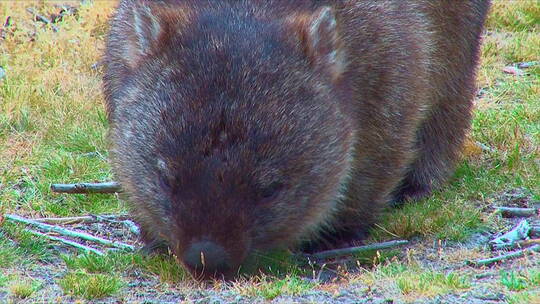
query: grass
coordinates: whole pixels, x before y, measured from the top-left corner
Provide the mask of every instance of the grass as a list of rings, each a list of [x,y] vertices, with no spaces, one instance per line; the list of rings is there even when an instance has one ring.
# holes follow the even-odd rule
[[[244,282],[235,286],[235,289],[239,291],[240,294],[253,297],[254,296],[262,297],[267,300],[271,300],[281,295],[301,295],[313,289],[317,285],[313,283],[294,275],[289,275],[284,278],[276,279],[272,277],[268,277],[263,275],[263,276],[256,279],[247,284]]]
[[[83,271],[69,272],[65,277],[58,281],[59,285],[65,293],[80,297],[87,299],[97,299],[113,295],[119,291],[124,285],[121,279],[114,275],[102,274],[90,274]]]
[[[0,274],[0,287],[3,287],[7,285],[7,284],[11,279],[10,277],[3,274]]]
[[[112,176],[107,160],[106,120],[101,91],[101,71],[92,69],[102,52],[114,1],[89,1],[80,8],[78,16],[68,16],[56,26],[61,30],[56,33],[41,23],[33,21],[25,9],[31,6],[44,15],[58,11],[53,5],[58,1],[0,1],[0,23],[12,16],[12,26],[4,32],[6,38],[0,41],[0,65],[7,73],[0,81],[0,211],[33,216],[71,216],[92,213],[116,213],[125,211],[125,206],[113,195],[55,195],[49,189],[50,183],[111,180]],[[473,233],[496,228],[501,219],[485,210],[501,192],[516,188],[524,188],[535,199],[540,199],[540,65],[529,68],[524,76],[505,75],[502,68],[522,62],[540,61],[540,1],[518,1],[496,0],[487,23],[487,31],[482,49],[482,63],[478,72],[478,85],[482,93],[477,100],[472,127],[464,157],[451,181],[431,197],[385,213],[378,227],[372,231],[371,238],[379,240],[391,237],[409,238],[419,237],[425,240],[466,241]],[[101,257],[93,255],[62,255],[63,262],[53,266],[69,272],[57,282],[66,294],[92,299],[118,294],[132,274],[140,273],[147,278],[155,278],[164,285],[177,285],[189,281],[189,277],[172,257],[158,256],[143,257],[137,254],[114,254]],[[357,257],[361,264],[376,265],[358,278],[363,282],[382,289],[387,288],[405,297],[427,297],[470,289],[472,284],[466,275],[399,263],[394,258],[400,251],[366,253]],[[19,228],[4,223],[0,233],[0,287],[19,290],[11,293],[33,297],[38,292],[29,287],[33,281],[26,281],[17,286],[13,277],[6,275],[16,269],[28,270],[38,267],[50,267],[57,253],[43,240],[30,235]],[[260,257],[264,275],[235,286],[242,294],[269,299],[288,294],[300,294],[319,287],[301,279],[301,268],[283,252]],[[503,272],[498,279],[509,303],[539,303],[537,268],[519,272],[514,270]],[[478,149],[476,142],[489,147],[490,151]],[[379,286],[377,281],[388,283],[390,287]]]
[[[534,268],[526,271],[521,272],[513,271],[502,271],[500,277],[500,283],[504,286],[511,291],[519,291],[532,288],[540,288],[540,268]]]
[[[171,257],[162,255],[156,255],[146,256],[139,254],[113,254],[103,256],[99,256],[94,254],[84,254],[76,256],[68,255],[63,255],[62,258],[66,264],[67,268],[75,271],[80,270],[90,273],[101,273],[106,274],[115,273],[119,275],[134,269],[141,270],[159,277],[162,282],[173,283],[177,283],[182,281],[189,277],[185,270],[181,267],[175,259]]]
[[[471,286],[470,280],[467,276],[452,272],[445,273],[429,269],[424,269],[416,265],[408,265],[398,262],[389,262],[375,267],[373,271],[369,271],[355,278],[373,288],[393,289],[405,296],[413,298],[418,297],[426,297],[431,298],[438,295],[441,295],[456,291],[468,290]]]
[[[19,278],[18,280],[10,285],[9,286],[9,290],[11,294],[17,298],[21,299],[25,299],[28,298],[37,291],[41,288],[41,283],[37,281],[33,280],[25,279],[21,279]]]
[[[17,226],[8,224],[4,224],[0,233],[0,265],[7,267],[17,264],[30,264],[34,262],[46,262],[51,260],[53,256],[53,252],[50,249],[50,245],[46,242],[38,237],[34,236],[29,233],[22,230]]]
[[[540,292],[536,291],[538,292],[526,292],[510,294],[507,298],[506,300],[508,304],[523,304],[540,303]]]
[[[162,282],[171,283],[178,283],[184,281],[190,277],[180,264],[173,258],[168,256],[158,255],[144,258],[140,260],[137,265],[143,269],[155,275],[157,275]]]

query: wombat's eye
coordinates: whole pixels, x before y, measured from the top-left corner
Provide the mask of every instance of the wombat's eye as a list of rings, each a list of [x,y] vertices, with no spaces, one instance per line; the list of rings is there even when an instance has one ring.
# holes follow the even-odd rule
[[[278,182],[273,182],[268,186],[262,189],[261,194],[260,192],[261,197],[265,200],[270,200],[274,198],[278,195],[280,191],[283,187],[283,184]]]

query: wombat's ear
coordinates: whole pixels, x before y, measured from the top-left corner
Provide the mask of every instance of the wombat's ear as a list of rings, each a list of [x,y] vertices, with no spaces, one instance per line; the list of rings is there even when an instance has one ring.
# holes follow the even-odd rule
[[[179,19],[171,13],[171,9],[167,10],[166,5],[159,2],[146,0],[135,0],[131,1],[126,1],[129,3],[122,9],[126,10],[126,19],[123,26],[129,27],[128,32],[129,32],[127,41],[124,42],[126,54],[123,55],[131,67],[135,67],[142,57],[151,54],[154,50],[165,42],[165,40],[170,38],[168,32],[172,23]]]
[[[330,7],[322,7],[312,14],[308,16],[296,16],[294,19],[297,27],[299,26],[302,43],[307,56],[316,68],[321,68],[329,73],[333,80],[339,79],[346,67],[346,58],[344,49],[339,35],[338,26],[334,9]]]
[[[151,3],[147,3],[146,1],[137,1],[133,7],[133,28],[136,40],[137,41],[132,41],[137,45],[135,45],[141,53],[146,53],[150,51],[152,45],[157,41],[162,30],[162,26],[156,14],[156,8],[151,6]]]

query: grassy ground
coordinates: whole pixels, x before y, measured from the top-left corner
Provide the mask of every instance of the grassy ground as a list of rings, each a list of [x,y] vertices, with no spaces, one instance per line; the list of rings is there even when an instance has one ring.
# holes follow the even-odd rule
[[[529,68],[520,76],[504,73],[503,68],[518,62],[540,61],[540,0],[496,0],[488,22],[479,74],[479,92],[470,140],[465,150],[465,157],[451,182],[431,198],[388,212],[371,235],[376,240],[397,237],[415,240],[415,244],[403,251],[394,251],[359,258],[361,269],[354,272],[343,266],[332,269],[333,280],[325,283],[305,279],[296,266],[282,275],[262,275],[231,284],[217,282],[209,287],[198,286],[168,257],[145,257],[135,254],[117,254],[104,257],[77,255],[28,234],[6,223],[0,231],[0,302],[62,302],[91,300],[108,302],[119,301],[145,301],[166,302],[181,299],[205,302],[215,301],[261,301],[275,298],[282,301],[334,301],[350,299],[392,299],[396,301],[433,301],[439,297],[461,304],[459,295],[474,297],[475,293],[494,295],[488,301],[515,303],[540,303],[540,271],[537,255],[508,263],[506,267],[475,270],[463,266],[464,259],[490,255],[480,244],[492,233],[508,227],[512,223],[491,212],[490,205],[515,203],[517,197],[525,203],[540,199],[540,64]],[[101,91],[101,70],[92,68],[102,54],[108,19],[114,7],[115,1],[87,1],[80,9],[77,17],[66,17],[57,24],[58,32],[40,22],[35,22],[25,8],[32,7],[45,16],[60,10],[53,5],[60,1],[1,1],[0,6],[0,22],[11,16],[10,26],[3,28],[0,41],[0,65],[7,74],[0,82],[0,213],[16,213],[31,217],[125,212],[124,207],[116,197],[108,195],[55,195],[49,191],[50,183],[111,180],[111,173],[107,161],[106,122]],[[314,277],[323,272],[313,270]]]

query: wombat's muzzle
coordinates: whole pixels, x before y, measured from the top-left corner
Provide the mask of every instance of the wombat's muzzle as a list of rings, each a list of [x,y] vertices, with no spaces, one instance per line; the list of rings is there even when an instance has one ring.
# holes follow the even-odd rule
[[[183,256],[183,261],[196,278],[200,278],[204,279],[212,277],[214,278],[227,277],[231,270],[230,260],[227,253],[223,247],[211,241],[202,241],[191,244],[190,246],[185,252]]]

